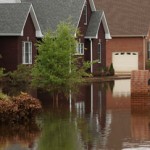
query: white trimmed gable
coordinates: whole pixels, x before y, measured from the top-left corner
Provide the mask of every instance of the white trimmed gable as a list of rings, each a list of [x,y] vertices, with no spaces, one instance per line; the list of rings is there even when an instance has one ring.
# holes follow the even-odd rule
[[[92,11],[96,11],[95,5],[93,0],[89,0],[90,6]]]
[[[21,0],[0,0],[0,3],[21,3]]]
[[[30,14],[35,28],[36,30],[36,37],[40,37],[39,38],[43,37],[43,35],[41,31],[40,26],[37,19],[35,12],[32,5],[31,6],[29,10],[28,14],[24,23],[24,24],[21,34],[23,37],[23,32],[25,25],[26,22],[29,14]]]

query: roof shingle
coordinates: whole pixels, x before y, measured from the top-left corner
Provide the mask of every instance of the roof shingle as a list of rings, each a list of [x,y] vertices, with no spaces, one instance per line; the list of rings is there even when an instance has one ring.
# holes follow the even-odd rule
[[[94,0],[97,10],[104,10],[108,24],[110,31],[111,35],[114,36],[146,36],[148,33],[150,21],[150,14],[149,16],[150,8],[150,0]]]
[[[22,0],[22,2],[28,2],[32,3],[38,20],[41,27],[42,32],[47,32],[48,30],[52,30],[52,31],[56,30],[57,25],[62,21],[66,21],[69,18],[71,18],[72,23],[77,27],[81,13],[82,9],[83,9],[83,5],[85,1],[86,0]]]
[[[91,37],[94,38],[92,37],[96,38],[99,28],[100,23],[102,19],[103,11],[94,11],[96,12],[92,12],[92,13],[89,24],[87,29],[86,36],[87,37]]]
[[[0,4],[0,35],[21,35],[22,30],[28,14],[30,6],[32,5],[28,3],[18,3],[16,4]]]

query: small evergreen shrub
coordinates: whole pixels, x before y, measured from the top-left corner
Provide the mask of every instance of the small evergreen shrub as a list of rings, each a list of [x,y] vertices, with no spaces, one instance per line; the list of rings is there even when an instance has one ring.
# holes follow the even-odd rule
[[[113,63],[111,63],[109,70],[109,73],[112,77],[115,73],[115,69],[114,71]]]
[[[146,66],[145,66],[147,70],[150,70],[150,60],[147,60],[146,62]]]

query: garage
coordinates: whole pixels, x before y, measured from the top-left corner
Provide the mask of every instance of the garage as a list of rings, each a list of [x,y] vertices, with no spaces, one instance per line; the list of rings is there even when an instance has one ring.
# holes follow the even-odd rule
[[[112,55],[112,60],[115,71],[115,73],[129,73],[133,70],[138,70],[138,53],[136,52],[113,52]]]

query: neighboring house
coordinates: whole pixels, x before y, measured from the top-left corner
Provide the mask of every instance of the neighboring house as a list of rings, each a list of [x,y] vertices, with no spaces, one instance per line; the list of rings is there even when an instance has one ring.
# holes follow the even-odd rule
[[[106,48],[107,54],[106,58],[107,60],[107,66],[108,66],[112,63],[113,63],[116,73],[129,73],[133,70],[145,69],[146,64],[147,60],[150,60],[150,35],[149,31],[150,27],[150,14],[149,16],[150,8],[150,1],[148,0],[142,0],[144,1],[138,0],[94,0],[97,9],[104,10],[105,13],[112,38],[112,40],[108,40]]]
[[[42,33],[41,33],[39,24],[36,17],[32,4],[28,3],[20,3],[16,4],[0,4],[0,54],[2,57],[0,60],[0,66],[6,69],[6,71],[12,71],[16,69],[18,64],[32,64],[37,53],[35,46],[35,45],[37,38],[41,38],[42,37]]]
[[[81,32],[81,36],[77,37],[75,33],[75,38],[77,38],[79,42],[78,46],[77,47],[77,55],[81,56],[85,61],[89,61],[93,62],[93,60],[98,60],[98,63],[91,65],[90,72],[96,75],[98,74],[101,67],[105,67],[106,65],[106,39],[110,39],[109,29],[108,28],[105,16],[103,11],[96,11],[95,6],[93,0],[21,0],[19,5],[17,6],[22,5],[22,6],[27,4],[26,3],[32,4],[35,11],[36,16],[38,21],[41,28],[41,30],[42,34],[43,34],[50,30],[52,31],[56,30],[58,24],[62,21],[66,21],[70,18],[72,24],[77,28],[79,28],[80,32]],[[20,16],[19,18],[20,13],[26,14],[23,12],[18,12],[18,17],[16,16],[17,21],[20,20]],[[16,63],[18,62],[21,63],[20,57],[17,57],[18,60]],[[28,28],[29,33],[33,29]],[[13,57],[16,57],[15,54],[21,55],[16,52]],[[19,47],[20,51],[21,51],[22,47]],[[9,0],[14,2],[16,0]],[[6,58],[8,54],[5,53]],[[16,5],[14,4],[8,4],[11,5]],[[4,14],[2,13],[0,12],[0,14]],[[35,37],[37,36],[32,35]],[[16,60],[16,58],[13,59]]]

